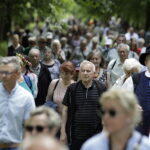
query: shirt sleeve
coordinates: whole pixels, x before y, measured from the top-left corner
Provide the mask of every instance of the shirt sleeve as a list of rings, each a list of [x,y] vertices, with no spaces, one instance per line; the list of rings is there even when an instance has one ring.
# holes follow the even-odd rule
[[[25,108],[24,116],[24,120],[27,120],[29,117],[32,110],[35,109],[35,103],[34,99],[32,95],[29,95],[27,98],[27,100]]]

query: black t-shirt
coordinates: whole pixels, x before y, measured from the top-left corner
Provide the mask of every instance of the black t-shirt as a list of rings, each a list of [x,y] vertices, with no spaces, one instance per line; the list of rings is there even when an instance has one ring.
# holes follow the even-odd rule
[[[71,132],[72,138],[85,140],[86,139],[87,139],[95,134],[100,131],[101,127],[101,120],[98,114],[99,103],[98,102],[100,94],[99,90],[95,82],[94,81],[92,85],[90,88],[86,89],[80,80],[79,83],[74,83],[79,85],[77,87],[75,91],[71,91],[76,93],[72,94],[74,95],[74,98],[71,97],[71,101],[70,100],[70,90],[67,90],[63,102],[64,105],[68,106],[68,111],[69,109],[69,108],[74,109],[72,116],[72,120],[71,124],[72,124]],[[102,90],[101,94],[103,92]],[[70,102],[72,101],[74,101],[74,102]],[[69,110],[68,113],[70,113]]]

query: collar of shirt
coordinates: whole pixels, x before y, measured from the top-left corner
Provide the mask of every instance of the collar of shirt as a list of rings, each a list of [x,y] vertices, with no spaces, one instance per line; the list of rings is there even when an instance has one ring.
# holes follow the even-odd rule
[[[18,87],[19,86],[17,82],[16,81],[16,85],[15,86],[10,93],[7,91],[3,85],[2,83],[1,86],[2,91],[10,95],[14,94],[16,91]]]

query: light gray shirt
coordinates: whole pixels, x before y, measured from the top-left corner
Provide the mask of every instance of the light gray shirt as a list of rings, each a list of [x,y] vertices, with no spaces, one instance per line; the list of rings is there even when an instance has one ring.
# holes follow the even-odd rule
[[[86,141],[83,145],[81,149],[82,150],[109,150],[109,141],[108,134],[105,132],[101,132],[103,133],[98,134],[95,136]],[[144,136],[142,137],[140,133],[136,131],[134,131],[130,139],[128,140],[126,150],[137,150],[136,147],[140,148],[138,149],[141,150],[150,150],[150,144],[148,138]],[[139,145],[139,143],[140,139],[141,141]]]
[[[32,95],[26,90],[17,84],[16,85],[13,90],[9,94],[4,88],[2,83],[0,83],[0,143],[19,143],[22,141],[23,129],[23,124],[26,119],[28,119],[30,113],[35,107],[35,103]]]

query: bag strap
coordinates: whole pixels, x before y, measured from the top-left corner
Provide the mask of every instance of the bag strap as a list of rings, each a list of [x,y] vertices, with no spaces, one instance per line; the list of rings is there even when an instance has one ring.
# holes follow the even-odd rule
[[[59,82],[59,79],[57,80],[52,93],[52,101],[53,99],[54,92]]]
[[[116,59],[113,64],[111,68],[111,71],[113,69],[117,61],[117,59]]]

